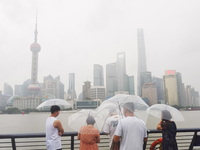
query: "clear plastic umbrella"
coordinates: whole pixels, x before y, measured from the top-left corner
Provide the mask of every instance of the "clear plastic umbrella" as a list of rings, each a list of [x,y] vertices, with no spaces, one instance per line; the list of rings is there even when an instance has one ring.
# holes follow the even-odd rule
[[[61,107],[61,109],[66,109],[71,107],[71,103],[70,105],[66,100],[60,99],[50,99],[48,100],[47,100],[40,104],[36,109],[41,110],[45,110],[49,109],[52,105],[57,105]]]
[[[146,111],[149,106],[138,96],[133,95],[119,94],[115,96],[114,96],[109,99],[104,101],[96,110],[97,113],[103,115],[105,119],[110,116],[110,113],[112,113],[112,110],[117,112],[119,115],[123,115],[122,112],[123,105],[128,102],[130,102],[134,103],[135,111],[136,112],[134,112],[137,117],[141,119],[142,119],[145,123],[147,119],[147,115],[148,115]]]
[[[163,104],[155,104],[153,105],[147,109],[147,113],[158,118],[161,118],[162,111],[164,110],[168,110],[170,113],[172,117],[172,120],[175,121],[183,121],[185,120],[181,112],[175,108],[169,105]]]
[[[104,118],[105,117],[100,114],[96,114],[98,113],[94,110],[87,109],[83,109],[69,116],[68,121],[68,126],[75,131],[79,131],[81,127],[87,125],[86,122],[86,118],[87,120],[88,116],[93,116],[96,122],[95,121],[94,127],[98,129],[99,131],[102,127],[104,122],[103,123]]]

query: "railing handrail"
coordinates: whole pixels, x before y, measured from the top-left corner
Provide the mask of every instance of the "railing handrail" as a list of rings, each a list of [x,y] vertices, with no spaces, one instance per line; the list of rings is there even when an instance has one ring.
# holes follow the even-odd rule
[[[18,134],[0,134],[0,139],[13,137],[16,138],[20,138],[35,137],[45,137],[46,133],[20,133]],[[176,130],[178,131],[176,132],[200,132],[200,128],[180,128]],[[75,136],[79,133],[75,131],[70,131],[72,132],[65,132],[64,131],[63,136]],[[150,129],[149,128],[148,133],[161,133],[161,131],[159,130],[154,129]],[[104,135],[103,131],[101,134],[102,135]]]
[[[46,133],[22,133],[18,134],[0,134],[0,139],[11,139],[11,143],[12,143],[13,150],[16,150],[16,144],[15,139],[20,138],[35,138],[42,137],[42,138],[46,136]],[[197,137],[197,133],[200,132],[200,128],[179,128],[178,130],[177,128],[177,133],[181,133],[184,132],[182,133],[190,132],[195,133],[191,136],[193,137],[190,145],[190,149],[192,149],[195,137],[196,135]],[[78,132],[73,131],[71,132],[66,132],[62,135],[64,136],[68,136],[71,137],[71,150],[74,150],[74,144],[75,138],[73,137],[77,136]],[[154,129],[150,129],[149,131],[148,129],[148,134],[158,133],[162,133],[160,132],[162,131]],[[145,143],[144,145],[146,148],[147,143]],[[103,133],[101,133],[101,135],[106,135]],[[152,140],[151,138],[150,142]]]

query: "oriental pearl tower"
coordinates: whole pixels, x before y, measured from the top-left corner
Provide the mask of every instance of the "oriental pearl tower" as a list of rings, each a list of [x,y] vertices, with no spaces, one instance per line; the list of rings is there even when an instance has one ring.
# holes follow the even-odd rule
[[[28,87],[29,94],[34,97],[39,95],[40,91],[40,87],[37,80],[38,74],[38,53],[40,52],[41,48],[41,47],[37,42],[37,33],[38,35],[37,26],[37,15],[36,17],[36,21],[34,35],[35,33],[34,41],[35,42],[31,44],[30,49],[32,52],[32,60],[31,75],[31,83]]]

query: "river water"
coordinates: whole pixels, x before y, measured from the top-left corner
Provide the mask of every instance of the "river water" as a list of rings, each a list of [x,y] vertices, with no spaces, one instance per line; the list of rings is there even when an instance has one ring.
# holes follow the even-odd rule
[[[26,133],[44,133],[45,131],[45,126],[46,118],[51,114],[47,112],[39,112],[41,113],[37,113],[23,114],[25,115],[19,114],[1,114],[0,117],[0,134],[7,134]],[[177,126],[177,128],[200,128],[200,111],[181,111],[181,112],[186,120],[181,122],[176,122]],[[68,125],[68,118],[72,113],[73,115],[74,111],[62,111],[58,117],[58,119],[62,122],[65,132],[69,131],[73,131],[72,130]],[[159,118],[156,118],[152,116],[148,117],[146,121],[146,125],[148,129],[155,129],[156,126],[159,121]]]

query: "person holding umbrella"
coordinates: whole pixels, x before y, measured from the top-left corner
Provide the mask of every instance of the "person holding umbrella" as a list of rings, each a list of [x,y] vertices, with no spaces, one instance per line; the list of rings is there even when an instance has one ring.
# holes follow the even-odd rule
[[[116,130],[114,134],[114,142],[119,142],[120,140],[120,150],[143,150],[143,143],[147,141],[147,129],[143,121],[136,117],[134,114],[135,109],[134,104],[133,102],[128,102],[123,105],[123,111],[125,118],[121,119],[118,123]]]
[[[167,110],[163,110],[162,112],[162,116],[161,120],[157,126],[157,129],[162,131],[162,139],[163,137],[162,144],[162,149],[165,150],[178,150],[176,139],[176,132],[177,128],[175,122],[170,120],[172,119],[172,117],[169,111]]]

